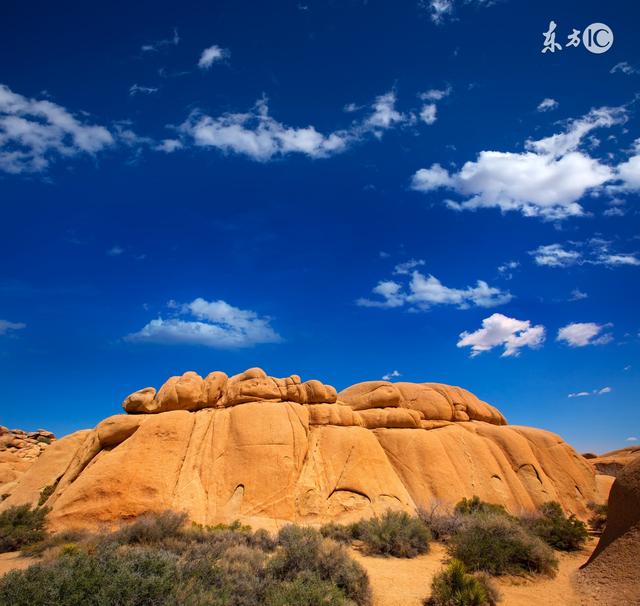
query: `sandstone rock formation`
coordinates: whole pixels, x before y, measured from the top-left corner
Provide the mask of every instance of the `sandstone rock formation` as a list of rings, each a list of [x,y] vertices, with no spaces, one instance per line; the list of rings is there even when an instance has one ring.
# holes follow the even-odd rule
[[[113,415],[89,431],[60,439],[57,462],[49,450],[37,463],[48,466],[46,480],[35,466],[27,472],[1,508],[32,501],[38,486],[55,483],[57,487],[46,504],[52,508],[50,519],[53,528],[106,523],[164,509],[184,510],[197,523],[216,523],[238,519],[256,526],[270,526],[286,520],[304,523],[353,520],[392,508],[410,511],[431,506],[435,502],[452,503],[475,494],[488,501],[501,503],[513,511],[532,509],[549,500],[558,500],[568,512],[588,516],[587,503],[597,497],[593,468],[557,435],[538,429],[510,426],[499,411],[464,389],[435,383],[392,383],[380,381],[356,384],[337,394],[334,388],[316,381],[302,382],[298,376],[274,378],[255,368],[231,377],[217,371],[203,378],[192,372],[168,380],[158,391],[148,387],[127,397],[122,405],[128,414]]]
[[[605,605],[640,604],[640,458],[636,458],[619,473],[612,487],[609,500],[607,525],[596,548],[581,573],[581,578],[586,590],[597,598],[597,603]]]
[[[583,455],[595,469],[596,473],[611,476],[615,478],[624,467],[640,456],[640,446],[632,446],[616,450],[600,455],[596,455],[589,453]]]
[[[31,432],[15,429],[11,430],[4,426],[0,426],[0,497],[9,494],[13,489],[18,479],[46,449],[55,439],[54,433],[41,429]]]

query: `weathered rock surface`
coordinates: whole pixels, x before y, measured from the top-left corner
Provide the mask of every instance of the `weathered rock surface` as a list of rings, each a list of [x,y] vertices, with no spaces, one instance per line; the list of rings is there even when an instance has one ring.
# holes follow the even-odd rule
[[[4,426],[0,426],[0,497],[9,494],[13,489],[18,479],[47,448],[56,439],[53,433],[43,429],[32,432],[28,432],[18,429],[11,430]]]
[[[640,604],[640,458],[636,458],[620,472],[612,486],[609,501],[607,525],[596,548],[581,573],[581,579],[585,586],[598,594],[598,603],[603,605]]]
[[[595,469],[596,473],[611,476],[615,478],[622,470],[626,466],[640,456],[640,446],[632,446],[616,450],[600,455],[596,455],[589,453],[583,455]]]
[[[170,379],[157,392],[151,387],[126,397],[123,405],[128,414],[109,416],[94,429],[61,439],[58,458],[48,451],[37,463],[48,470],[30,469],[1,508],[21,502],[31,502],[44,486],[57,482],[57,488],[48,501],[52,527],[93,526],[168,508],[186,511],[192,520],[208,524],[237,519],[259,526],[287,520],[308,523],[354,520],[393,508],[410,511],[439,502],[452,503],[475,494],[486,500],[502,504],[514,512],[536,507],[548,500],[558,500],[565,509],[583,517],[588,515],[587,503],[598,498],[594,469],[557,435],[538,429],[510,426],[499,411],[464,389],[433,383],[368,382],[355,385],[340,392],[315,380],[303,382],[295,375],[282,379],[269,377],[261,369],[252,369],[232,377],[218,371],[203,378],[192,372]]]

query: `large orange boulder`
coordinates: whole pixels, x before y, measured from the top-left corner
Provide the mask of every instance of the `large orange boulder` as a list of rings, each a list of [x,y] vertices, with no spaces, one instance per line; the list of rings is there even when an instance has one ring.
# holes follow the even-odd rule
[[[126,397],[123,406],[128,413],[105,418],[95,429],[60,440],[64,447],[56,459],[47,451],[38,462],[48,466],[41,479],[32,469],[18,482],[8,504],[36,498],[39,488],[54,481],[57,487],[48,501],[52,528],[106,524],[147,512],[168,509],[185,510],[193,521],[208,524],[238,520],[257,526],[268,526],[286,521],[315,524],[331,520],[350,521],[380,513],[390,508],[413,512],[437,502],[453,504],[473,494],[517,512],[532,509],[549,500],[558,500],[565,509],[583,517],[588,516],[587,503],[596,499],[597,489],[593,468],[557,435],[541,430],[507,425],[502,413],[464,389],[433,383],[393,383],[376,381],[357,384],[340,392],[318,381],[303,381],[296,375],[277,379],[256,368],[232,377],[218,371],[203,378],[192,372],[168,380],[157,392],[151,387]]]

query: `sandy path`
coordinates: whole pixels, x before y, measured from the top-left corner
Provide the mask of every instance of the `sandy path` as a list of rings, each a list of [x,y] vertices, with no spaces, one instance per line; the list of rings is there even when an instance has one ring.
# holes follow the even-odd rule
[[[433,542],[430,553],[413,559],[385,558],[364,556],[354,549],[349,550],[353,557],[364,566],[369,575],[374,597],[374,606],[421,606],[423,599],[429,595],[431,581],[434,575],[441,570],[448,557],[444,545]],[[525,579],[519,577],[498,579],[496,583],[502,595],[501,605],[510,606],[590,606],[594,603],[579,596],[575,588],[574,577],[580,565],[584,563],[595,546],[593,539],[585,550],[574,553],[558,553],[559,561],[559,571],[555,578],[540,577]]]
[[[25,557],[21,557],[20,552],[11,552],[7,553],[0,553],[0,576],[1,576],[12,570],[21,569],[26,568],[38,560],[34,558]]]

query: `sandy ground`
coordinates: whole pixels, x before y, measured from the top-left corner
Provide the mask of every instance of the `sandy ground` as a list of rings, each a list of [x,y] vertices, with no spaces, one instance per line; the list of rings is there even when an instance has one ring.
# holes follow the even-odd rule
[[[438,543],[432,543],[430,553],[413,559],[384,558],[364,556],[354,549],[350,550],[354,558],[364,566],[369,574],[374,596],[374,606],[421,606],[423,599],[429,595],[431,581],[433,577],[445,564],[448,558],[445,547]],[[518,577],[500,578],[496,583],[502,595],[501,605],[510,606],[595,606],[595,602],[588,600],[580,595],[577,590],[574,577],[579,568],[588,558],[595,545],[596,541],[592,539],[585,550],[571,554],[559,553],[559,572],[554,578],[540,577],[528,579]]]
[[[26,568],[37,561],[35,558],[21,557],[20,552],[11,552],[7,553],[0,553],[0,577],[11,570],[22,569]]]

